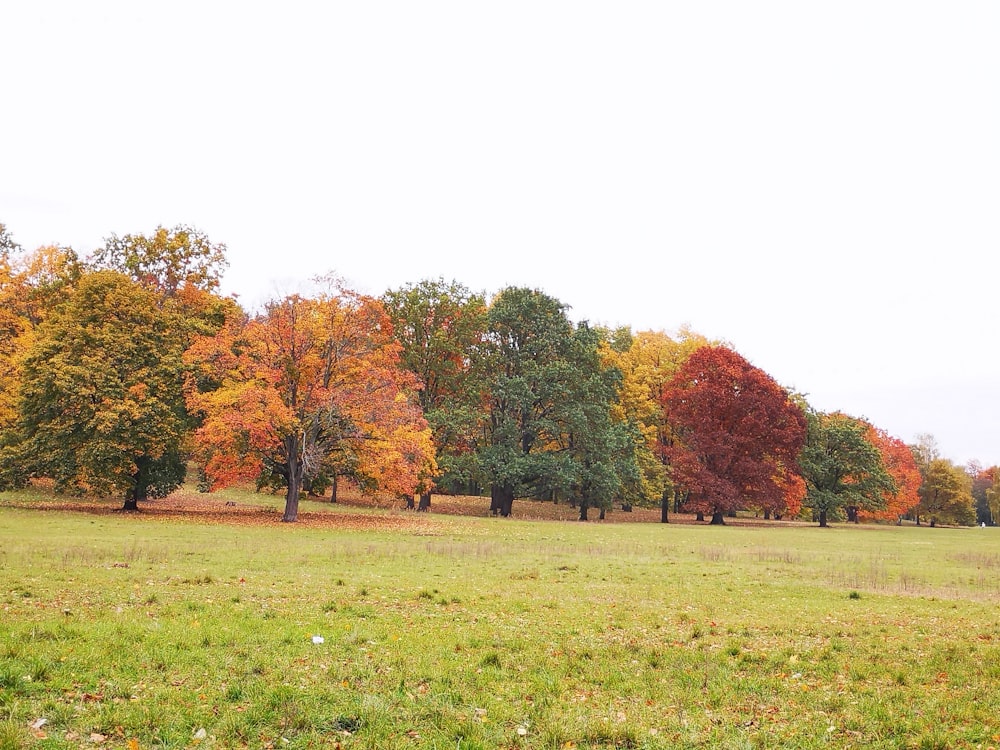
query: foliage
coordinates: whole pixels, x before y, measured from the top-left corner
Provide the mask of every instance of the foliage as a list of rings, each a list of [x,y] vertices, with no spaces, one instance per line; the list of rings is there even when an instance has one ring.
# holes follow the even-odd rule
[[[502,290],[493,300],[488,311],[488,328],[483,350],[486,389],[484,399],[484,439],[477,458],[491,486],[492,512],[510,516],[514,497],[571,497],[591,507],[609,507],[612,498],[639,484],[634,455],[635,440],[626,427],[613,421],[610,408],[617,398],[618,370],[607,367],[600,357],[601,334],[585,324],[575,327],[567,318],[564,304],[537,290],[511,287]]]
[[[218,335],[199,337],[185,355],[194,372],[188,387],[188,404],[203,420],[194,436],[198,457],[213,488],[257,477],[265,468],[282,474],[287,489],[284,521],[297,520],[299,495],[305,480],[348,473],[370,491],[413,494],[422,476],[434,475],[435,468],[429,430],[411,395],[418,389],[414,377],[399,367],[399,348],[392,338],[392,327],[379,301],[341,288],[315,298],[291,296],[268,304],[262,313],[251,318],[233,310]]]
[[[797,457],[806,435],[806,417],[785,391],[764,372],[727,347],[703,346],[693,353],[680,368],[663,393],[662,403],[676,436],[674,443],[665,448],[674,480],[689,493],[687,507],[713,515],[712,523],[723,523],[724,513],[747,507],[769,507],[773,510],[783,508],[789,484],[784,476],[797,469]]]
[[[975,513],[971,478],[962,468],[943,458],[934,458],[921,467],[923,479],[919,492],[920,502],[916,509],[916,513],[930,518],[931,526],[941,522],[950,522],[968,525],[975,521]]]
[[[159,225],[152,235],[130,234],[120,237],[114,234],[105,239],[105,244],[94,253],[93,263],[96,267],[117,270],[132,277],[135,281],[158,290],[167,296],[172,296],[188,285],[208,292],[217,289],[222,275],[228,264],[225,257],[226,249],[224,244],[211,242],[203,232],[189,226],[179,225],[169,229]]]
[[[22,361],[32,342],[35,328],[54,308],[68,297],[82,272],[76,255],[71,249],[55,247],[42,247],[35,251],[10,257],[5,251],[0,257],[0,444],[16,422],[16,401],[20,386]],[[20,249],[15,245],[8,243],[14,251]]]
[[[644,331],[634,334],[620,330],[616,331],[606,354],[608,361],[622,373],[618,402],[612,407],[617,420],[633,425],[642,439],[636,446],[636,459],[641,469],[641,496],[649,503],[662,503],[665,518],[666,507],[673,495],[673,487],[669,480],[666,448],[674,442],[673,429],[666,417],[662,400],[666,387],[682,364],[699,348],[712,342],[682,327],[676,339],[661,331]]]
[[[557,407],[564,430],[557,443],[558,449],[569,460],[566,464],[567,476],[552,488],[577,500],[581,511],[581,520],[587,520],[587,509],[592,508],[609,509],[616,498],[631,503],[642,498],[642,478],[637,460],[637,448],[642,446],[641,436],[635,424],[615,419],[612,409],[617,403],[621,374],[616,368],[607,366],[601,348],[603,341],[599,331],[582,322],[573,333],[571,356],[572,369],[577,376],[566,383],[571,390],[571,397]]]
[[[997,473],[1000,468],[995,466],[984,468],[976,461],[972,461],[965,468],[972,481],[972,493],[975,505],[976,523],[984,523],[991,526],[995,524],[997,516],[992,512],[988,493],[996,481]]]
[[[55,309],[37,329],[33,345],[24,357],[15,444],[6,448],[5,464],[16,466],[22,476],[53,478],[58,491],[104,495],[117,493],[126,497],[126,507],[135,508],[136,501],[170,492],[180,484],[185,470],[180,456],[184,421],[180,346],[172,331],[172,319],[157,307],[155,296],[113,270],[84,275],[65,303]]]
[[[483,377],[476,362],[486,328],[486,304],[482,295],[473,293],[457,282],[446,283],[443,279],[425,281],[386,292],[383,299],[396,339],[401,345],[401,364],[419,379],[418,401],[431,430],[444,484],[467,484],[469,478],[468,459],[475,447]]]
[[[859,507],[860,515],[885,520],[897,521],[901,517],[909,513],[920,501],[918,491],[922,481],[922,476],[910,448],[901,440],[891,436],[882,429],[869,425],[865,437],[879,452],[884,468],[894,482],[895,491],[883,491],[884,508],[871,510]]]
[[[10,255],[19,251],[20,246],[14,239],[12,234],[4,223],[0,223],[0,273],[2,273],[4,265],[7,263]]]
[[[826,526],[829,516],[847,508],[853,521],[859,509],[870,512],[886,509],[886,497],[899,492],[896,483],[887,471],[878,448],[868,440],[870,425],[841,413],[826,414],[809,411],[808,416],[808,436],[802,452],[800,463],[808,489],[804,504],[812,509],[818,517],[820,526]]]
[[[991,467],[991,473],[993,478],[990,486],[985,492],[985,499],[995,524],[1000,517],[1000,467]]]

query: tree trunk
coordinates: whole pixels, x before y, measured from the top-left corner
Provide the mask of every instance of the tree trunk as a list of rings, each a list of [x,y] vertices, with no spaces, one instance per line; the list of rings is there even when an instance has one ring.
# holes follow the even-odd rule
[[[338,488],[338,475],[334,472],[331,477],[331,498],[330,502],[334,504],[337,502]]]
[[[824,509],[819,511],[819,527],[828,527],[827,518],[827,511]]]
[[[512,505],[514,498],[514,491],[513,487],[508,487],[506,486],[502,488],[502,502],[500,512],[501,516],[506,517],[510,517],[512,513]]]
[[[141,478],[141,472],[137,472],[133,477],[133,486],[124,499],[122,510],[126,512],[139,512],[138,502],[141,500],[146,500],[148,495],[147,490]]]
[[[415,497],[413,493],[407,493],[402,496],[405,501],[405,505],[406,509],[415,509]]]
[[[605,520],[606,518],[606,509],[603,505],[600,509],[599,516],[599,520]]]
[[[771,520],[771,512],[769,509],[765,509],[764,512],[763,516],[764,520]]]
[[[709,525],[725,525],[724,514],[722,511],[714,511]]]
[[[419,503],[417,508],[418,512],[427,512],[431,505],[431,491],[421,492],[419,498]]]
[[[301,487],[302,487],[303,467],[299,454],[299,442],[297,434],[285,438],[285,446],[288,464],[288,471],[286,501],[282,522],[295,522],[297,518]]]
[[[579,501],[579,521],[588,521],[588,503],[585,501]]]
[[[669,523],[669,516],[668,512],[672,493],[665,488],[662,494],[660,506],[661,514],[660,523]]]
[[[701,511],[697,511],[696,514],[696,518],[695,520],[699,522],[703,522],[705,519],[704,513]]]
[[[502,505],[501,490],[499,486],[495,484],[491,484],[491,500],[490,511],[492,515],[496,516],[500,511]]]

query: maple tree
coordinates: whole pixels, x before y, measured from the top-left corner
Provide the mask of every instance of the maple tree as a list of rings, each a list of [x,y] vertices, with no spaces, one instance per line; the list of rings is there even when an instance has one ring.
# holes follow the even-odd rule
[[[194,435],[196,454],[213,489],[241,480],[256,480],[264,470],[280,475],[287,490],[283,521],[296,521],[303,482],[324,476],[335,482],[337,474],[350,474],[365,491],[412,495],[422,478],[436,473],[430,432],[412,395],[419,385],[411,374],[399,366],[399,345],[393,340],[391,324],[380,301],[340,288],[313,298],[292,295],[268,304],[262,313],[252,317],[232,310],[217,335],[198,337],[184,356],[192,369],[188,390],[188,405],[202,420]]]
[[[401,364],[419,379],[421,387],[417,393],[417,400],[430,427],[441,473],[440,483],[467,485],[472,473],[471,461],[479,415],[481,384],[481,373],[477,365],[477,355],[485,332],[487,307],[482,295],[473,293],[461,284],[438,279],[425,281],[386,292],[382,298],[393,327],[395,337],[401,346]],[[432,485],[425,481],[417,508],[424,511],[430,507]]]
[[[802,411],[773,379],[733,350],[723,346],[703,346],[695,351],[679,369],[663,393],[662,403],[674,434],[673,443],[664,447],[674,481],[688,493],[686,508],[712,515],[711,524],[723,524],[725,513],[751,506],[758,506],[781,502],[787,490],[782,473],[797,470],[797,458],[806,435],[806,421]]]
[[[135,510],[138,502],[150,496],[163,496],[178,486],[183,478],[182,443],[184,423],[180,346],[171,332],[174,320],[156,305],[155,297],[123,275],[109,270],[82,275],[70,296],[39,325],[24,360],[17,409],[16,439],[4,448],[4,463],[18,467],[20,478],[51,477],[58,492],[105,495],[117,492],[125,498],[124,509]]]
[[[880,451],[868,438],[870,427],[867,423],[839,412],[830,414],[810,411],[808,415],[808,436],[799,462],[808,488],[804,504],[813,509],[821,527],[826,527],[831,515],[850,508],[856,515],[858,508],[871,512],[886,509],[886,496],[897,494],[898,487],[884,465]]]

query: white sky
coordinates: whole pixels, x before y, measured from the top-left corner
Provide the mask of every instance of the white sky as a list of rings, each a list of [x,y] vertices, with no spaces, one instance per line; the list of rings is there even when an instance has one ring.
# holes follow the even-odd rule
[[[230,248],[225,288],[252,306],[319,273],[334,271],[369,294],[439,275],[489,294],[508,284],[536,286],[570,305],[573,318],[671,331],[682,324],[725,340],[783,384],[804,392],[815,407],[863,416],[907,442],[928,431],[952,460],[1000,463],[1000,351],[994,299],[1000,263],[1000,3],[914,0],[621,2],[473,2],[139,2],[13,0],[0,5],[0,219],[25,248],[55,242],[89,253],[107,236],[191,223]]]

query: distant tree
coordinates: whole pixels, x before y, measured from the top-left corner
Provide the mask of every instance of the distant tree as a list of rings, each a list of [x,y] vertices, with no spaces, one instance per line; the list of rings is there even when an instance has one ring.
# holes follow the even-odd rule
[[[601,332],[584,322],[574,329],[569,355],[573,376],[565,382],[571,396],[554,406],[563,430],[554,447],[569,460],[563,464],[565,474],[563,482],[555,484],[554,489],[567,494],[578,502],[581,521],[588,521],[588,509],[599,509],[602,519],[616,499],[632,504],[643,497],[642,477],[636,451],[644,445],[636,424],[616,418],[615,413],[622,376],[618,369],[608,364],[602,353],[602,345],[607,343]]]
[[[991,486],[985,491],[985,497],[991,516],[995,524],[1000,517],[1000,467],[991,467],[990,472],[993,478]]]
[[[114,234],[105,239],[104,246],[95,251],[92,262],[95,267],[112,269],[128,275],[141,284],[155,288],[167,296],[172,296],[187,286],[211,292],[216,290],[227,265],[225,244],[211,242],[203,232],[189,226],[179,225],[169,229],[158,226],[152,235],[130,234],[120,237]]]
[[[674,480],[688,492],[687,508],[712,515],[712,524],[722,524],[726,513],[750,506],[764,506],[782,501],[788,489],[782,475],[797,468],[797,458],[806,435],[806,421],[801,409],[772,378],[728,347],[704,346],[693,353],[677,372],[664,393],[663,404],[675,435],[674,444],[666,448]]]
[[[4,462],[18,467],[22,477],[46,477],[54,480],[56,491],[85,494],[125,496],[124,510],[136,510],[141,499],[168,494],[183,481],[182,441],[184,433],[181,349],[172,331],[173,320],[157,306],[155,296],[117,272],[102,271],[84,275],[65,303],[56,308],[35,332],[35,339],[23,361],[23,375],[18,402],[17,439],[4,450]]]
[[[270,303],[259,316],[231,315],[217,335],[198,338],[185,355],[193,370],[188,392],[188,404],[203,420],[193,436],[197,455],[213,488],[256,478],[266,471],[280,475],[287,490],[283,521],[297,520],[300,495],[306,481],[325,476],[335,482],[337,474],[349,472],[366,491],[413,495],[421,476],[433,476],[435,469],[429,430],[417,404],[410,398],[418,386],[412,375],[399,366],[399,346],[392,338],[392,327],[379,300],[342,289],[312,299],[295,295]]]
[[[467,485],[471,475],[469,464],[474,449],[475,435],[481,411],[482,374],[476,364],[485,333],[487,309],[484,296],[473,293],[461,284],[438,279],[425,281],[386,292],[383,301],[392,324],[395,337],[401,346],[401,364],[418,378],[421,386],[416,396],[431,430],[443,482],[453,485],[460,481]],[[419,509],[426,511],[430,506],[432,483],[426,480],[422,485]]]
[[[20,251],[20,246],[15,240],[5,224],[0,223],[0,278],[2,278],[3,268],[4,264],[9,260],[10,255],[15,254]]]
[[[941,522],[947,522],[968,525],[975,521],[975,511],[972,493],[972,481],[964,469],[943,458],[932,458],[929,462],[921,466],[923,481],[919,491],[920,502],[916,509],[918,525],[921,515],[930,518],[930,525],[934,526]]]
[[[898,522],[921,502],[918,493],[922,480],[920,470],[909,447],[901,440],[887,434],[884,430],[868,425],[866,439],[878,449],[886,471],[893,480],[895,487],[894,491],[883,491],[884,508],[868,509],[859,506],[854,513],[855,519],[859,516],[867,516],[873,518]]]
[[[885,509],[887,495],[896,493],[897,487],[884,465],[880,452],[866,437],[870,427],[864,422],[840,413],[825,414],[811,411],[808,415],[808,436],[799,462],[808,488],[804,504],[815,511],[820,527],[827,527],[829,515],[843,509],[848,511],[850,520],[856,520],[859,508],[871,512]]]
[[[972,481],[972,493],[975,505],[976,515],[976,523],[984,523],[991,526],[995,525],[995,517],[991,511],[987,495],[988,490],[993,486],[998,469],[997,467],[984,468],[978,461],[970,461],[965,468]]]

